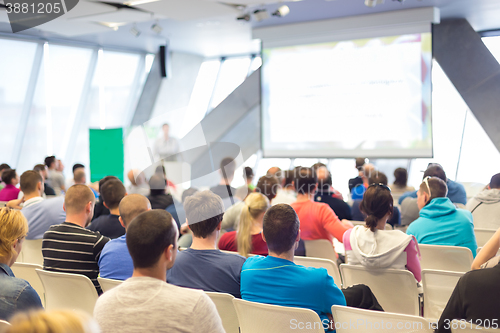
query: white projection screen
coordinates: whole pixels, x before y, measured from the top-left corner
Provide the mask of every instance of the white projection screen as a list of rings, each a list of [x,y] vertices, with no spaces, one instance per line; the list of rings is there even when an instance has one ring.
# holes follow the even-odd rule
[[[262,148],[264,157],[318,157],[335,158],[368,157],[405,158],[432,157],[431,83],[432,37],[431,32],[423,32],[382,37],[276,47],[264,47],[261,73],[262,87]]]

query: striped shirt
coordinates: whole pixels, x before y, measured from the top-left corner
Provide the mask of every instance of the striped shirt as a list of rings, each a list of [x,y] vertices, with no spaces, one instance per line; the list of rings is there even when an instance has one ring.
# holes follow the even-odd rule
[[[47,232],[43,235],[42,251],[44,262],[44,270],[66,273],[81,274],[90,278],[99,294],[103,293],[97,279],[99,272],[98,261],[102,250],[104,246],[110,239],[97,232],[92,231],[70,222],[61,223],[63,224],[51,226]]]

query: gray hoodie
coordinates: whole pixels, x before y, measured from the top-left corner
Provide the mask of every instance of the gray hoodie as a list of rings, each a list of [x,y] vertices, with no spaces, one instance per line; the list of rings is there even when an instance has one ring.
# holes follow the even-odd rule
[[[467,202],[466,209],[472,212],[473,218],[474,228],[489,229],[495,230],[500,228],[500,189],[487,189],[479,193]]]

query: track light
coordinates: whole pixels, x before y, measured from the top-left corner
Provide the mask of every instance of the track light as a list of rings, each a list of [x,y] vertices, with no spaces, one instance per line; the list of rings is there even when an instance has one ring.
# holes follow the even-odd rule
[[[238,19],[236,20],[239,20],[250,21],[251,18],[249,14],[245,14],[236,18]]]
[[[282,17],[283,17],[289,14],[290,10],[288,6],[286,5],[282,5],[273,13],[272,14],[273,16]]]
[[[269,15],[266,9],[258,9],[253,12],[255,19],[259,22],[261,21],[269,18]]]
[[[130,29],[130,33],[135,37],[139,37],[141,33],[137,28],[135,25]]]
[[[152,29],[155,33],[160,34],[161,34],[161,33],[163,29],[158,23],[157,21],[156,23],[154,23],[151,27],[151,31]]]

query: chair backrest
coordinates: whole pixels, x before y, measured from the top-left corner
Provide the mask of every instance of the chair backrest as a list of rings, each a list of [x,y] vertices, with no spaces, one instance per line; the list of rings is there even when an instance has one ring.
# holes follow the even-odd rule
[[[44,287],[45,291],[46,310],[59,309],[79,309],[93,316],[93,310],[98,297],[98,295],[93,283],[89,278],[83,275],[66,273],[53,272],[36,269]]]
[[[119,285],[123,282],[122,280],[118,280],[105,278],[98,277],[98,281],[102,289],[104,293],[105,292]]]
[[[305,251],[306,257],[310,257],[328,259],[336,262],[337,258],[332,242],[324,239],[317,240],[304,240]]]
[[[440,270],[460,272],[468,272],[471,268],[473,257],[471,250],[465,247],[419,244],[419,247],[421,255],[421,268],[424,269]]]
[[[42,243],[43,239],[38,239],[34,240],[24,240],[21,252],[22,256],[22,262],[26,263],[37,264],[43,266]]]
[[[323,325],[317,313],[309,309],[279,306],[251,302],[234,298],[233,303],[239,320],[241,333],[282,333],[297,332],[320,333],[324,333]]]
[[[6,201],[0,201],[0,208],[5,207],[7,203]]]
[[[445,307],[459,279],[465,273],[461,272],[455,272],[436,270],[422,270],[422,280],[424,296],[424,317],[436,321],[440,318],[441,314]]]
[[[489,239],[493,236],[496,231],[496,230],[487,229],[475,228],[474,229],[474,233],[476,238],[477,246],[480,247],[484,247],[484,246]]]
[[[0,333],[2,333],[6,332],[9,327],[11,326],[9,322],[2,320],[0,320]]]
[[[43,285],[36,271],[38,269],[44,269],[41,265],[26,263],[21,263],[15,262],[11,267],[14,274],[17,278],[23,279],[30,283],[33,288],[38,293],[43,305],[44,303],[44,294],[45,294]]]
[[[295,256],[294,261],[296,264],[301,265],[306,267],[325,268],[328,272],[329,275],[333,277],[335,284],[341,289],[342,283],[340,272],[337,265],[334,261],[326,259],[320,258],[305,257],[299,256]]]
[[[404,333],[423,332],[433,333],[430,323],[421,317],[401,314],[377,311],[367,310],[343,306],[333,305],[332,312],[334,319],[337,333],[350,332],[376,333],[393,332]]]
[[[232,301],[235,297],[231,295],[226,293],[209,292],[205,292],[211,299],[214,303],[218,311],[220,317],[222,321],[223,326],[226,333],[239,333],[239,323],[237,314],[234,306]]]
[[[484,322],[485,326],[480,326],[473,324],[469,321],[470,322],[460,321],[455,319],[450,323],[451,331],[453,333],[478,333],[482,332],[491,333],[499,333],[500,329],[490,328],[493,326],[497,327],[499,323],[486,319]]]
[[[384,311],[418,316],[420,312],[419,309],[419,303],[417,283],[412,273],[406,270],[367,268],[363,266],[342,264],[340,267],[344,288],[358,284],[364,284],[368,286],[376,297]]]

